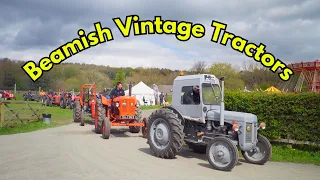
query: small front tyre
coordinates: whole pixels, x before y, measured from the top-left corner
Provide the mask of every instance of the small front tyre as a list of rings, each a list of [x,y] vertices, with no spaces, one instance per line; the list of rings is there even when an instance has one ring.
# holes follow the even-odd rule
[[[268,139],[262,135],[258,134],[257,138],[258,140],[258,142],[255,148],[249,151],[241,151],[242,154],[245,160],[249,162],[249,163],[261,165],[265,164],[270,158],[272,154],[272,147]]]
[[[216,137],[210,141],[207,146],[206,153],[207,158],[212,167],[217,170],[224,171],[229,171],[233,169],[238,162],[238,150],[235,144],[229,138],[223,137]]]
[[[102,129],[102,138],[105,139],[109,139],[111,131],[110,119],[109,121],[109,119],[105,117],[103,122]]]

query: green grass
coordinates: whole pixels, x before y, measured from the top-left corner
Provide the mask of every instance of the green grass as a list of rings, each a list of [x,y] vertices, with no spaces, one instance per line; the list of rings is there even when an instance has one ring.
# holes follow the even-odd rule
[[[25,124],[21,124],[14,127],[6,127],[0,128],[0,135],[5,135],[12,134],[29,132],[48,128],[55,127],[72,123],[73,114],[73,111],[68,109],[63,109],[59,107],[46,107],[43,112],[43,114],[51,114],[51,124],[46,124],[41,121],[33,121]],[[11,104],[10,107],[14,109],[19,108],[24,105],[16,104]],[[31,105],[31,107],[39,107],[39,105]]]
[[[273,151],[272,149],[273,153],[271,160],[273,161],[280,162],[284,162],[303,163],[312,164],[320,166],[320,146],[302,145],[290,145],[282,143],[273,143],[273,147],[272,145]]]

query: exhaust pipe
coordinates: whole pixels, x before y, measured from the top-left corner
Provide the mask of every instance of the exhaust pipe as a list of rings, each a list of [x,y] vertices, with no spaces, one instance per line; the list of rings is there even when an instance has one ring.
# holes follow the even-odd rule
[[[221,79],[220,77],[221,83],[221,97],[220,112],[220,126],[224,126],[224,113],[225,109],[224,98],[224,77],[222,77]]]
[[[133,95],[132,94],[132,83],[130,81],[129,86],[129,96]]]

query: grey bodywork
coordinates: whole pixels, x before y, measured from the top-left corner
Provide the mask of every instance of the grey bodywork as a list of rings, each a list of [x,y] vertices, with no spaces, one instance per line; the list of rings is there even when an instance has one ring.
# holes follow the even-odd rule
[[[197,74],[199,75],[178,76],[174,81],[172,96],[172,103],[171,107],[177,110],[181,114],[184,119],[197,122],[202,124],[206,124],[216,122],[220,122],[221,104],[223,107],[223,114],[224,124],[232,125],[232,121],[236,121],[240,126],[238,133],[238,142],[236,142],[240,150],[247,151],[252,149],[256,146],[257,140],[257,133],[259,125],[258,126],[257,116],[253,114],[240,112],[230,111],[224,111],[224,104],[218,102],[211,105],[207,105],[203,103],[203,96],[201,87],[202,83],[206,83],[215,85],[220,88],[219,79],[213,75],[205,74]],[[196,105],[194,104],[190,104],[186,105],[181,103],[182,87],[187,86],[193,86],[197,84],[200,88],[200,104]],[[250,126],[250,129],[247,127]]]

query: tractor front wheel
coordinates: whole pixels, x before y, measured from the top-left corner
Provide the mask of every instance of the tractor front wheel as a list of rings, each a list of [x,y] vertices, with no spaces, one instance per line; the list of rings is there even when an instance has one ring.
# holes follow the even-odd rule
[[[262,135],[258,134],[258,138],[257,136],[258,142],[255,148],[249,151],[241,151],[242,154],[245,160],[249,162],[249,163],[261,165],[265,164],[270,158],[272,154],[272,147],[268,139]]]
[[[81,106],[79,101],[76,101],[75,103],[75,107],[73,111],[73,116],[74,122],[80,122],[81,120]]]
[[[238,150],[235,144],[229,138],[225,137],[216,137],[210,141],[207,146],[206,153],[206,155],[210,164],[211,164],[214,169],[224,171],[229,171],[235,167],[235,166],[238,162]]]
[[[106,110],[102,103],[100,99],[98,99],[97,102],[98,113],[97,122],[95,122],[95,132],[98,134],[100,134],[102,130],[103,122],[106,117]]]
[[[109,139],[111,131],[111,127],[109,118],[105,117],[103,122],[102,129],[102,138],[105,139]]]
[[[143,122],[142,114],[142,110],[138,107],[136,110],[135,117],[135,122],[138,122],[139,123]],[[132,133],[139,133],[140,131],[140,126],[129,126],[129,131]]]
[[[176,113],[169,109],[162,108],[155,111],[150,115],[147,126],[147,142],[150,146],[150,150],[158,157],[168,159],[172,159],[179,153],[183,146],[184,135],[183,131],[184,127]]]

